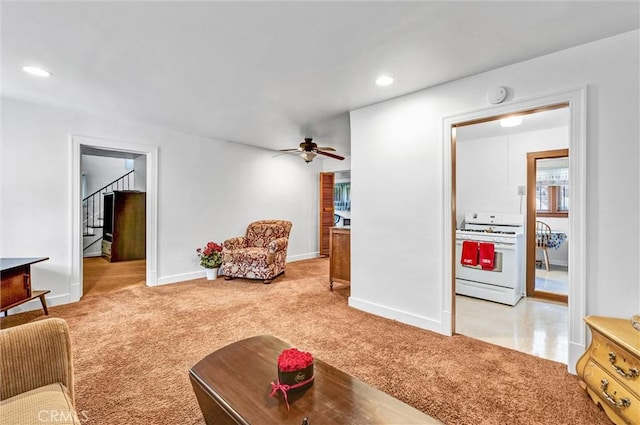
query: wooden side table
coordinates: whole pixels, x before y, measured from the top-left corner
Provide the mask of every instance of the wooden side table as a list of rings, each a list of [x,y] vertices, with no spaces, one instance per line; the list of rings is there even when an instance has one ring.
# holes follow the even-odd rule
[[[49,315],[46,303],[45,295],[51,291],[45,290],[33,291],[31,283],[31,265],[49,259],[48,257],[31,257],[29,258],[0,258],[0,273],[1,279],[0,300],[0,311],[7,315],[7,310],[18,306],[39,297],[45,315]]]
[[[601,405],[608,417],[617,425],[628,424],[638,424],[640,419],[640,331],[633,328],[630,319],[624,319],[594,316],[589,316],[584,319],[592,332],[592,341],[586,352],[579,360],[576,367],[577,373],[583,382],[583,386],[595,403]]]

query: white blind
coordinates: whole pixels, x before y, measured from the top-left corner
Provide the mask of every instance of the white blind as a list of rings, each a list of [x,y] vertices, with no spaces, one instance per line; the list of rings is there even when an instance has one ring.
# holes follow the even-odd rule
[[[536,176],[537,183],[544,185],[567,185],[569,182],[569,171],[568,167],[560,167],[558,168],[543,168],[537,170],[537,178]]]

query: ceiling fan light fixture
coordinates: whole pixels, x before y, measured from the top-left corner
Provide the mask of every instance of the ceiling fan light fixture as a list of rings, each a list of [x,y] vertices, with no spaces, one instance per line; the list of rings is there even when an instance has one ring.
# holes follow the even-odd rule
[[[307,163],[311,162],[317,155],[315,152],[305,151],[306,152],[302,152],[300,155],[304,160]]]
[[[383,76],[379,76],[375,81],[378,86],[387,86],[393,83],[394,81],[395,80],[391,77],[387,75],[381,75]]]

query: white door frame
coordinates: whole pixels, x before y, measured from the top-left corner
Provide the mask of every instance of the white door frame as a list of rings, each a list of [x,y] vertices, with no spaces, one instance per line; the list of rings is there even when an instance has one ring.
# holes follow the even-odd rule
[[[583,320],[586,309],[586,204],[587,112],[587,86],[579,87],[538,97],[485,109],[462,115],[445,118],[443,127],[445,144],[444,149],[444,174],[443,251],[443,274],[445,283],[443,292],[442,307],[444,322],[448,322],[449,334],[453,333],[455,295],[452,251],[455,235],[452,213],[455,202],[452,191],[452,163],[454,159],[452,153],[452,137],[451,130],[454,125],[474,120],[567,102],[569,106],[569,148],[570,174],[569,183],[572,191],[571,210],[569,217],[569,226],[571,238],[569,249],[568,354],[568,372],[575,374],[575,363],[584,352],[586,344],[586,329]]]
[[[79,135],[70,135],[72,150],[72,195],[71,199],[72,223],[72,281],[70,287],[70,301],[75,302],[81,299],[83,292],[82,206],[81,174],[82,146],[88,146],[100,149],[146,155],[147,170],[146,175],[146,286],[157,286],[157,219],[158,165],[158,147],[150,145],[137,144],[121,141],[117,141]]]

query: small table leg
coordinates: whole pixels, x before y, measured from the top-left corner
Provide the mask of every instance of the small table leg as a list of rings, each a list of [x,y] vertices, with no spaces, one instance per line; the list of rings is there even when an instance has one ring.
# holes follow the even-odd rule
[[[43,293],[39,295],[39,298],[42,305],[42,309],[43,309],[45,315],[49,315],[48,310],[45,298],[45,293]]]

